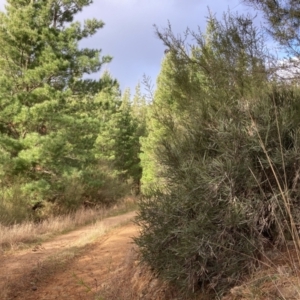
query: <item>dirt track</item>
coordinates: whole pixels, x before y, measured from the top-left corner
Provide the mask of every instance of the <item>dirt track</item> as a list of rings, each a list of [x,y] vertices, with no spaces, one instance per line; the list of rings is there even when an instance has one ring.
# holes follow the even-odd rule
[[[136,254],[131,238],[138,233],[137,227],[131,223],[114,229],[103,235],[106,230],[125,223],[134,217],[134,212],[108,218],[92,226],[88,226],[57,237],[35,248],[1,256],[0,267],[0,300],[20,299],[24,300],[53,299],[114,299],[112,293],[116,292],[116,284],[111,288],[111,279],[117,275],[124,266],[128,267],[128,261],[134,268]],[[124,287],[120,286],[122,293]]]

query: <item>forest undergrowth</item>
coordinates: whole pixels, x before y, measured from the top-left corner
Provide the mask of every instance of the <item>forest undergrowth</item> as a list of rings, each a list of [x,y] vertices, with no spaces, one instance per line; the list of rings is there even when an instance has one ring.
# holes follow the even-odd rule
[[[120,215],[130,211],[137,210],[136,197],[127,197],[127,198],[120,200],[117,204],[110,208],[82,208],[74,212],[63,215],[48,217],[47,219],[37,222],[29,221],[18,224],[7,226],[0,225],[0,252],[14,251],[19,249],[31,247],[33,244],[44,242],[50,239],[54,236],[71,231],[82,226],[93,224],[105,218],[112,216]]]

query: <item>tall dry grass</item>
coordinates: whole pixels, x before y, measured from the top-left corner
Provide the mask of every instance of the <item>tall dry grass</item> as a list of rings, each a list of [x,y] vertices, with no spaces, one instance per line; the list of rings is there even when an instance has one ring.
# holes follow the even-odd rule
[[[276,184],[272,188],[271,178],[267,178],[272,189],[273,196],[276,201],[277,206],[280,207],[279,218],[275,219],[280,233],[282,245],[279,248],[274,245],[261,254],[260,267],[247,278],[240,285],[233,288],[230,291],[222,300],[239,300],[266,299],[295,300],[300,299],[300,247],[299,224],[295,218],[294,210],[298,212],[298,208],[294,206],[288,183],[288,171],[286,167],[284,148],[281,142],[282,140],[281,132],[275,103],[274,102],[276,124],[281,157],[283,174],[279,174],[276,165],[270,156],[266,148],[265,142],[259,132],[258,127],[254,119],[250,116],[254,130],[259,140],[260,146],[264,153],[271,171],[272,176],[275,180]],[[298,172],[293,179],[293,189],[295,189],[298,181]],[[259,180],[255,176],[253,172],[251,172],[260,187]],[[282,216],[286,216],[285,222],[282,222]]]
[[[135,199],[131,198],[128,198],[111,208],[104,208],[90,209],[82,208],[73,213],[71,213],[64,215],[49,217],[49,218],[38,223],[27,221],[23,223],[6,226],[0,225],[0,251],[15,250],[24,247],[28,244],[45,240],[56,234],[72,230],[81,226],[94,223],[104,218],[109,216],[121,214],[135,209]]]
[[[31,221],[26,222],[9,226],[4,226],[0,224],[0,249],[4,250],[7,249],[14,249],[21,246],[23,244],[36,242],[43,239],[47,238],[49,235],[61,233],[65,231],[74,229],[78,226],[81,226],[98,220],[103,218],[107,213],[105,209],[99,209],[95,210],[91,209],[84,209],[82,208],[74,213],[70,213],[66,215],[51,217],[48,219],[44,220],[39,223],[35,223]]]

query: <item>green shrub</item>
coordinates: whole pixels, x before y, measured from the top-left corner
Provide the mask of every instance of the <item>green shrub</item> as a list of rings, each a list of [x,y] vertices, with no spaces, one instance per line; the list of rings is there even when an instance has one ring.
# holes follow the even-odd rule
[[[25,221],[32,220],[33,216],[31,207],[26,194],[22,189],[20,183],[15,183],[14,185],[0,188],[0,225],[9,225],[19,223],[21,223]]]
[[[299,141],[300,133],[300,92],[298,87],[289,86],[283,87],[278,83],[267,80],[267,70],[258,71],[258,61],[263,61],[263,56],[254,57],[248,47],[255,45],[250,27],[244,32],[238,25],[241,20],[228,17],[223,25],[214,19],[210,19],[210,30],[203,40],[198,36],[198,55],[194,46],[189,54],[181,47],[182,43],[168,31],[158,34],[171,49],[166,58],[159,78],[157,91],[151,108],[153,112],[149,132],[145,156],[153,157],[157,186],[140,203],[137,222],[142,228],[140,237],[134,239],[140,248],[143,258],[158,274],[180,286],[184,292],[193,291],[206,287],[219,296],[230,287],[238,283],[241,278],[255,266],[267,242],[282,244],[289,233],[294,234],[293,220],[298,214],[299,208],[298,173],[300,169]]]
[[[199,128],[195,119],[194,127],[190,126],[184,137],[165,142],[159,153],[159,160],[164,168],[160,175],[162,180],[167,181],[167,188],[162,192],[153,192],[154,196],[141,200],[138,218],[138,223],[142,228],[142,234],[136,241],[140,247],[144,258],[152,267],[166,278],[179,284],[184,288],[195,289],[208,284],[217,291],[223,290],[234,284],[255,265],[258,254],[263,251],[265,242],[283,243],[287,233],[291,232],[291,220],[287,206],[289,199],[293,199],[292,206],[292,214],[295,219],[299,211],[299,191],[294,187],[298,185],[298,173],[300,166],[299,144],[300,124],[291,124],[291,115],[293,108],[285,106],[277,107],[280,137],[278,135],[275,109],[270,98],[261,98],[246,112],[240,110],[232,111],[232,120],[220,119],[215,124],[211,123],[207,128]],[[296,105],[300,100],[300,94],[291,99]]]

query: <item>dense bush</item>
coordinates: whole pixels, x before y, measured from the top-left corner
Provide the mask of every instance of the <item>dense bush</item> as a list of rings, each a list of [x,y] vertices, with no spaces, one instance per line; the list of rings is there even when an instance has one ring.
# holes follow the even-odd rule
[[[300,92],[298,87],[281,86],[271,75],[264,66],[264,55],[260,37],[249,19],[240,17],[236,18],[228,15],[222,23],[211,17],[206,35],[195,35],[198,43],[187,53],[181,40],[176,39],[170,29],[158,35],[171,50],[166,56],[158,82],[158,88],[151,108],[152,114],[148,138],[143,145],[146,159],[142,160],[145,171],[155,175],[154,187],[145,182],[147,195],[141,202],[137,222],[142,227],[141,236],[136,239],[144,260],[166,279],[176,283],[186,291],[207,287],[219,295],[233,285],[255,265],[267,242],[282,243],[287,233],[293,232],[291,214],[297,215],[296,210],[299,200],[298,184],[300,119]],[[149,166],[147,157],[151,157],[156,160]],[[296,207],[291,211],[291,198]]]
[[[104,72],[98,80],[87,78],[87,75],[100,71],[103,64],[110,62],[111,56],[101,56],[101,49],[82,48],[79,44],[85,38],[92,37],[105,23],[95,19],[84,20],[83,24],[74,20],[75,15],[93,2],[89,0],[79,1],[47,1],[43,0],[31,1],[16,0],[7,2],[5,11],[0,11],[0,40],[2,54],[0,60],[0,207],[4,213],[0,215],[0,224],[19,222],[23,220],[74,210],[83,205],[112,205],[130,189],[129,180],[139,182],[141,174],[138,155],[140,130],[137,125],[137,117],[129,97],[122,97],[117,80],[113,79],[108,72]]]

